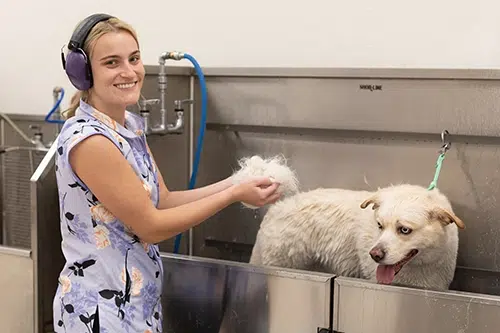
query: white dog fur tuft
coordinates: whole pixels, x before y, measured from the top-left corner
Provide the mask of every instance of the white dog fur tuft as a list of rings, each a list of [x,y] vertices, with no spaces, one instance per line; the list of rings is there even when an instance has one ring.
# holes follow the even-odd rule
[[[235,171],[232,176],[232,180],[233,184],[237,184],[257,178],[262,177],[270,177],[275,182],[280,184],[278,191],[281,195],[281,199],[295,194],[299,192],[299,183],[295,172],[287,165],[287,161],[285,157],[281,155],[277,155],[269,158],[263,158],[257,155],[255,156],[242,158],[238,162],[239,166],[239,170]],[[259,208],[245,203],[241,203],[246,207],[253,209]]]

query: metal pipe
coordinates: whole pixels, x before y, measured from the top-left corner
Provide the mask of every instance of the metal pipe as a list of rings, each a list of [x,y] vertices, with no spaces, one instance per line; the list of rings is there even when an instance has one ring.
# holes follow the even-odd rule
[[[165,60],[162,54],[159,60],[160,69],[158,77],[158,86],[160,93],[160,106],[161,122],[157,129],[153,128],[152,131],[155,132],[160,132],[165,130],[167,121],[166,112],[166,98],[167,80]]]
[[[182,60],[184,57],[184,53],[176,51],[166,51],[168,52],[163,52],[160,56],[160,60],[164,60],[163,61],[171,59],[172,60]]]
[[[49,150],[49,148],[45,147],[33,147],[13,146],[9,146],[11,147],[4,148],[0,148],[0,154],[8,153],[9,152],[22,150],[23,151],[31,151],[29,152],[35,151],[48,152]]]
[[[56,104],[58,102],[59,96],[63,90],[62,87],[60,87],[56,86],[55,88],[54,86],[53,92],[54,104]],[[56,114],[56,115],[55,119],[60,120],[62,120],[62,116],[60,104],[59,104],[54,113]],[[62,128],[62,124],[61,123],[57,123],[56,126],[57,130],[56,131],[56,136],[58,136]]]
[[[194,166],[193,168],[194,160],[194,103],[190,103],[189,110],[189,168],[188,185],[189,183],[189,179],[193,172]],[[188,245],[188,255],[193,256],[194,254],[194,230],[192,226],[189,230]],[[190,100],[194,102],[194,76],[190,76]]]
[[[149,112],[145,113],[141,113],[142,116],[144,120],[144,126],[146,134],[146,135],[150,134],[150,117]]]
[[[143,99],[138,101],[139,111],[144,121],[145,134],[147,135],[151,133],[150,118],[150,112],[148,108],[148,105],[157,104],[161,100],[157,99],[147,99],[143,98]]]
[[[182,59],[182,54],[177,52],[165,52],[160,55],[159,60],[158,88],[160,93],[159,103],[160,105],[160,123],[153,126],[151,126],[151,122],[149,116],[149,112],[147,108],[147,104],[152,104],[147,100],[141,103],[145,106],[141,109],[141,114],[145,121],[146,134],[158,134],[162,135],[167,134],[181,134],[184,126],[184,117],[183,112],[176,111],[176,120],[172,123],[168,122],[166,102],[167,80],[166,59],[173,59],[178,60]]]

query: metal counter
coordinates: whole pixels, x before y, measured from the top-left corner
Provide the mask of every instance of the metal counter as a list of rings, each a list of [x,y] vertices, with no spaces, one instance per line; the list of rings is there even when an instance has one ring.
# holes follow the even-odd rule
[[[2,287],[2,295],[0,298],[0,332],[11,333],[33,333],[33,266],[29,250],[11,247],[0,246],[0,266],[3,270],[0,274],[0,284]]]
[[[347,333],[453,333],[491,333],[500,331],[500,297],[481,294],[468,293],[455,291],[440,292],[381,285],[357,279],[339,277],[334,280],[334,306],[332,316],[335,330]]]
[[[163,307],[165,333],[186,333],[191,332],[216,333],[229,332],[248,333],[317,332],[318,328],[331,328],[330,320],[332,300],[333,275],[285,269],[277,269],[266,267],[256,267],[248,264],[212,259],[164,254],[162,258],[165,270]]]

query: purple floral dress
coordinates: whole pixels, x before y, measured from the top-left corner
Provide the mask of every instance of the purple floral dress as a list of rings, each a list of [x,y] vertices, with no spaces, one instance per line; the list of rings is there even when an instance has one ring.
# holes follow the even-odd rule
[[[86,186],[74,173],[69,163],[68,154],[76,144],[93,135],[103,135],[113,142],[133,168],[156,207],[159,199],[157,169],[147,149],[143,118],[126,111],[125,127],[105,115],[81,100],[75,116],[66,121],[58,138],[58,147],[56,157],[56,168],[60,207],[60,225],[62,236],[62,251],[66,259],[66,263],[59,276],[59,283],[53,303],[54,330],[59,333],[66,332],[105,332],[151,333],[162,332],[162,320],[161,297],[163,274],[163,268],[158,245],[144,243],[106,209]]]

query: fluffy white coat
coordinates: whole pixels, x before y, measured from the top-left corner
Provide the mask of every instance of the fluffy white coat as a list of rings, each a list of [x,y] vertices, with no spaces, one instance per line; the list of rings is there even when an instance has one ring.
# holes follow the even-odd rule
[[[299,192],[299,185],[295,172],[286,165],[287,161],[283,155],[278,155],[268,158],[263,158],[259,156],[246,157],[241,159],[238,161],[239,169],[233,173],[231,178],[233,185],[259,177],[269,177],[272,181],[280,183],[280,185],[277,191],[281,194],[283,198]],[[253,209],[258,208],[243,202],[243,206]]]
[[[250,262],[256,265],[263,265],[328,272],[341,276],[356,277],[384,283],[437,290],[448,290],[455,271],[458,247],[458,228],[465,228],[463,221],[455,215],[448,199],[438,189],[428,190],[421,186],[402,184],[379,189],[373,192],[342,189],[317,189],[300,193],[290,193],[282,200],[271,206],[264,217],[257,235]],[[289,179],[290,183],[296,184],[296,179]],[[259,176],[267,173],[261,170]],[[286,184],[286,179],[280,181]]]

